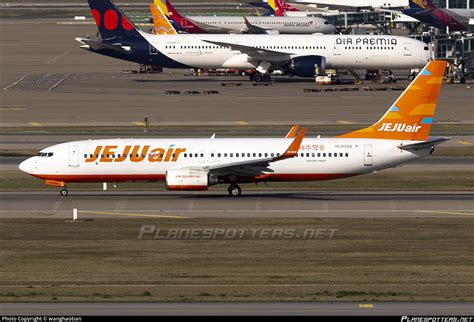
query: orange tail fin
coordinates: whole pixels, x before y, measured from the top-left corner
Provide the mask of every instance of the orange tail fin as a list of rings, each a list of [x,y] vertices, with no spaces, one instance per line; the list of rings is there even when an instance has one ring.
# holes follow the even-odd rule
[[[402,140],[425,141],[428,139],[445,70],[446,66],[446,61],[433,61],[428,63],[415,79],[405,90],[401,95],[378,122],[366,128],[339,136],[341,138],[364,138],[385,139]]]
[[[154,33],[157,34],[177,34],[176,30],[174,28],[169,21],[165,16],[161,9],[159,5],[155,4],[150,4],[150,10],[152,14],[154,27]]]

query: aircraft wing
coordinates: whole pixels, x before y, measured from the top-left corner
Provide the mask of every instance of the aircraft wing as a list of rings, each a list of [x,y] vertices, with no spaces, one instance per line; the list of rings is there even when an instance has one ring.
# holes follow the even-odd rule
[[[291,143],[284,152],[273,157],[268,157],[243,161],[225,163],[202,167],[189,167],[195,170],[206,171],[217,176],[225,176],[229,175],[242,176],[258,176],[270,172],[274,172],[268,167],[271,163],[286,159],[295,157],[297,154],[307,129],[303,129],[297,136],[295,136]]]
[[[375,10],[382,13],[387,13],[391,14],[393,23],[394,22],[409,22],[407,23],[416,22],[420,22],[419,20],[413,17],[403,13],[402,11],[389,9],[383,9],[380,8]]]
[[[237,44],[224,42],[212,41],[203,39],[203,41],[220,46],[225,47],[229,47],[233,50],[239,51],[242,53],[246,54],[252,58],[259,59],[264,58],[268,59],[269,58],[285,60],[289,60],[289,54],[287,53],[266,49],[258,48]]]
[[[210,173],[219,176],[231,175],[242,176],[252,176],[261,175],[270,172],[274,172],[268,168],[271,163],[286,159],[295,157],[297,154],[307,129],[302,129],[284,152],[274,157],[263,158],[223,164],[213,165],[205,168]]]
[[[437,145],[446,141],[450,139],[447,138],[436,138],[432,139],[429,139],[428,141],[410,144],[404,145],[399,145],[398,148],[402,150],[416,151],[417,150],[429,148],[433,146]]]

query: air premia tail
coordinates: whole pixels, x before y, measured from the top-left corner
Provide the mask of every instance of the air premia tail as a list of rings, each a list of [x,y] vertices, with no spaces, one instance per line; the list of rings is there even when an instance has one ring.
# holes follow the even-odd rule
[[[109,0],[88,0],[89,5],[100,34],[103,40],[115,38],[123,38],[127,37],[140,36],[137,30],[138,29],[120,9],[113,3]]]
[[[446,61],[433,61],[428,63],[415,79],[405,90],[401,95],[378,122],[366,128],[339,136],[342,138],[362,138],[385,139],[401,140],[424,141],[428,139],[432,122],[434,116],[440,90],[446,66]]]

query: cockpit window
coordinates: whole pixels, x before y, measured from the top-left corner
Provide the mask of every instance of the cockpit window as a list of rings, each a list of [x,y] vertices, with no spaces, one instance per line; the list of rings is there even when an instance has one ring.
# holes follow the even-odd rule
[[[52,157],[54,153],[52,152],[40,152],[39,151],[38,156],[43,157]]]

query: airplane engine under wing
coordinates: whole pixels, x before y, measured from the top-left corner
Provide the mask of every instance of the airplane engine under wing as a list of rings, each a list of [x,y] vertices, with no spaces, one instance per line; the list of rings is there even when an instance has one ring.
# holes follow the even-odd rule
[[[325,71],[326,67],[326,58],[322,56],[312,55],[307,56],[303,56],[292,58],[288,66],[288,72],[296,76],[305,77],[314,77],[317,73],[321,73]],[[319,71],[315,70],[319,69]]]
[[[207,190],[209,186],[219,183],[217,177],[210,175],[207,171],[188,169],[177,169],[175,170],[170,170],[166,172],[166,185],[168,190],[184,190],[188,191]]]

